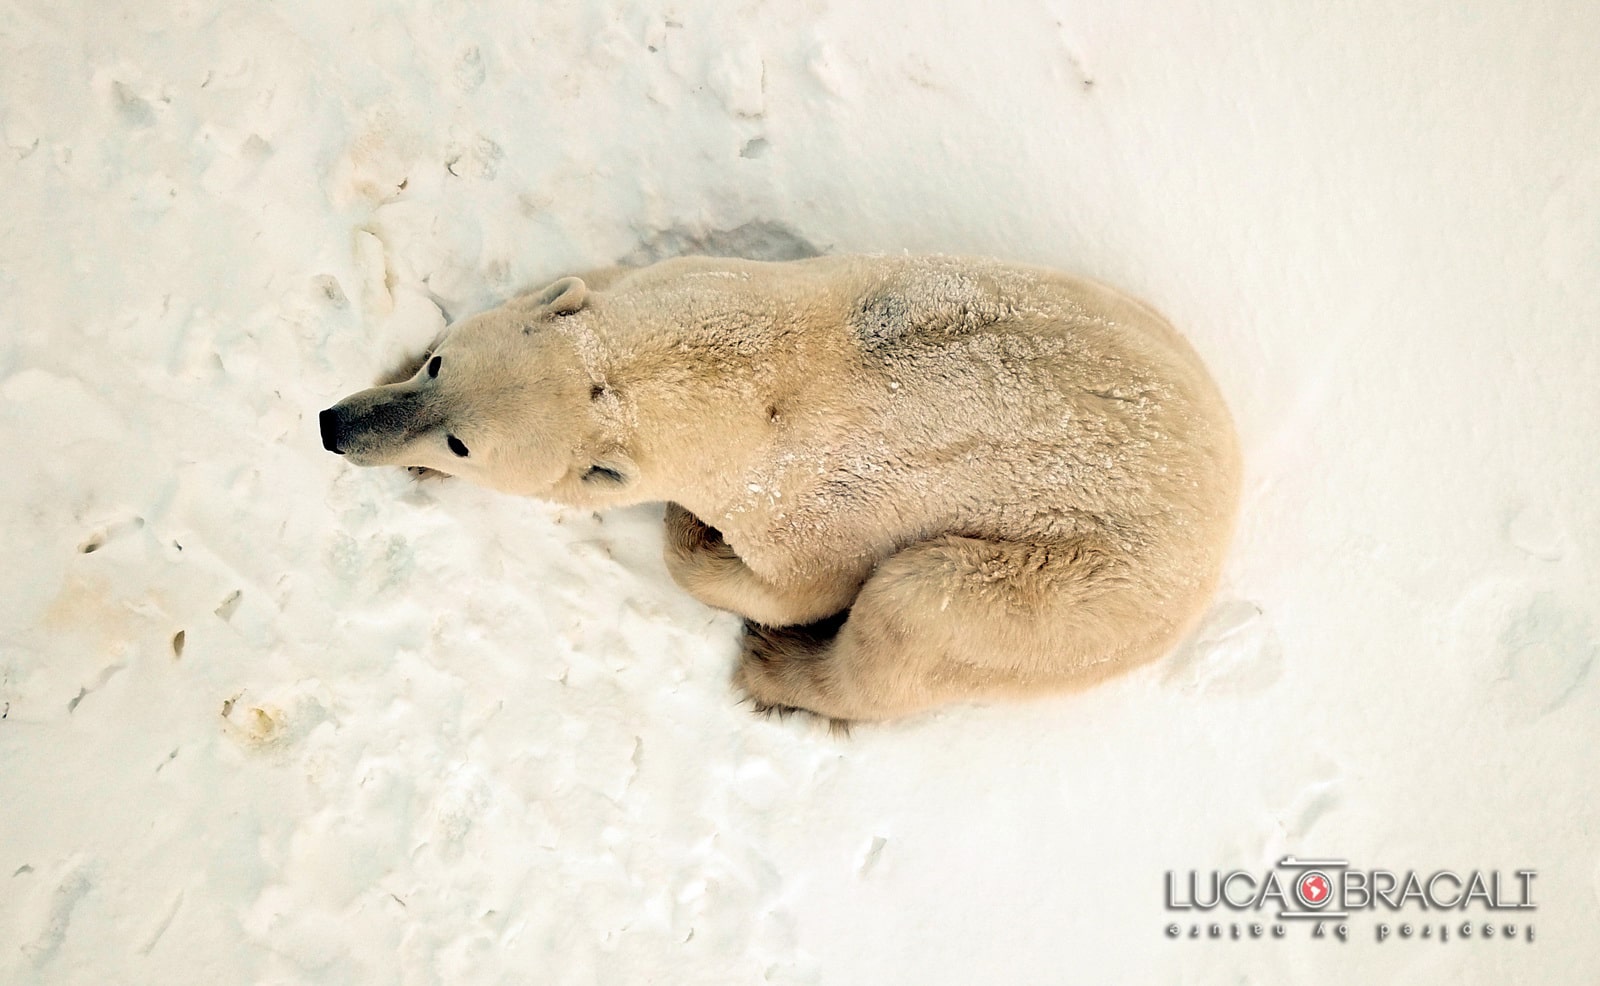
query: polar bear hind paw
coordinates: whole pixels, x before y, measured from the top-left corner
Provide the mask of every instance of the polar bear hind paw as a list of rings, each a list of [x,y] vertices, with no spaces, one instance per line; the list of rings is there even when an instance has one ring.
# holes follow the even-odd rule
[[[798,711],[827,723],[832,732],[842,735],[849,733],[850,721],[821,713],[807,699],[827,689],[827,646],[849,614],[843,613],[819,622],[801,626],[771,627],[747,621],[745,625],[739,665],[734,674],[734,686],[757,714],[785,717]]]

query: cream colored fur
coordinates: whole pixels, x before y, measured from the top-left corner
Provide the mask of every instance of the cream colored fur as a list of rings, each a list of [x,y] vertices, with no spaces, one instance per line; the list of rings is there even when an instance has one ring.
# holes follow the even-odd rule
[[[666,501],[667,569],[690,594],[750,620],[735,683],[762,707],[800,708],[839,720],[883,720],[954,700],[1082,686],[1162,655],[1189,630],[1213,589],[1231,530],[1240,476],[1235,436],[1223,402],[1192,349],[1150,308],[1097,283],[1045,270],[955,257],[839,257],[776,264],[692,257],[568,280],[454,326],[430,355],[440,357],[436,378],[423,362],[407,380],[352,396],[336,408],[352,462],[428,467],[511,492],[594,508]],[[453,454],[447,435],[470,452]]]

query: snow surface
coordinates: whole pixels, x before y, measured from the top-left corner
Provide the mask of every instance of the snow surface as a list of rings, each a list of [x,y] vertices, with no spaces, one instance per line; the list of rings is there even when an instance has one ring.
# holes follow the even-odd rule
[[[1599,470],[1600,5],[1584,2],[873,2],[172,2],[6,0],[0,23],[0,434],[15,463],[0,493],[8,558],[0,614],[0,981],[11,983],[964,983],[1595,982],[1600,965]],[[314,415],[454,318],[581,267],[708,243],[754,251],[936,251],[995,255],[1098,275],[1155,303],[1192,338],[1231,399],[1250,476],[1240,534],[1218,605],[1192,643],[1166,662],[1078,696],[947,711],[834,739],[801,722],[752,719],[727,690],[737,626],[673,588],[659,559],[659,508],[596,516],[346,465],[319,449]],[[1170,941],[1163,872],[1269,866],[1289,852],[1398,869],[1536,868],[1536,941],[1374,941],[1370,916],[1351,919],[1352,940]]]

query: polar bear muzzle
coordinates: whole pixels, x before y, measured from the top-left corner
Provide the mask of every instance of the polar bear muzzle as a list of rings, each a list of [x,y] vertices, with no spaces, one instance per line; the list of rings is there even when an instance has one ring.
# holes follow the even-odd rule
[[[399,453],[411,439],[441,423],[431,411],[432,402],[419,392],[399,390],[392,385],[362,391],[321,412],[318,419],[324,448],[339,455],[350,455],[357,464],[377,464]]]

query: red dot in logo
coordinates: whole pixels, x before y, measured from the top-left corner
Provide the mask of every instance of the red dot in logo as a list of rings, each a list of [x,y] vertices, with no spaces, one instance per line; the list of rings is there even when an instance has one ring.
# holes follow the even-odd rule
[[[1297,898],[1307,907],[1318,908],[1326,905],[1331,896],[1332,886],[1328,877],[1320,871],[1311,871],[1304,874],[1297,880],[1295,885]]]

